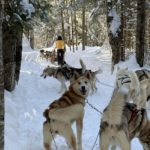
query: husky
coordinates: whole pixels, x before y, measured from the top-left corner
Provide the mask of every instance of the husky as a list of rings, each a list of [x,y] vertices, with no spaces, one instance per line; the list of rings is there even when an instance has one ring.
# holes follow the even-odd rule
[[[74,75],[74,78],[68,90],[57,100],[56,100],[50,104],[48,109],[45,110],[43,114],[46,119],[46,120],[43,125],[43,135],[44,139],[43,143],[45,148],[45,150],[51,150],[51,144],[54,139],[56,135],[60,135],[64,137],[66,140],[68,144],[68,146],[74,150],[82,150],[82,134],[83,122],[84,112],[85,100],[87,97],[91,89],[90,78],[89,74],[88,73],[84,75],[79,77],[77,76],[79,75]],[[76,122],[77,134],[77,139],[78,143],[76,146],[76,139],[71,126],[73,122]]]
[[[83,59],[80,59],[80,63],[82,68],[76,68],[72,67],[65,62],[64,63],[61,67],[52,67],[48,66],[44,69],[42,75],[40,76],[46,78],[48,76],[56,78],[61,84],[61,88],[59,92],[61,93],[65,91],[67,88],[66,83],[65,85],[66,81],[70,81],[70,83],[72,82],[72,78],[75,73],[76,72],[81,75],[85,73],[86,72],[88,72],[90,75],[91,79],[90,79],[92,87],[92,93],[97,90],[96,83],[96,76],[97,74],[103,72],[101,71],[103,70],[99,69],[95,71],[87,70],[85,65],[82,60]]]
[[[45,52],[42,48],[39,52],[40,53],[39,56],[42,60],[45,58]]]
[[[124,106],[128,99],[127,96],[127,92],[120,90],[115,89],[114,93],[113,94],[110,102],[106,108],[104,109],[100,127],[100,150],[108,150],[109,146],[112,145],[119,145],[121,148],[121,150],[130,150],[130,143],[128,140],[128,132],[126,131],[124,131],[122,119]]]
[[[117,76],[116,83],[117,85],[115,86],[119,87],[124,84],[129,83],[130,85],[131,80],[129,75],[128,74],[128,68],[121,69],[118,67],[117,66],[117,71],[116,78]],[[140,69],[142,70],[137,70],[134,72],[137,74],[133,76],[136,76],[137,75],[138,80],[141,81],[146,79],[150,79],[150,71],[146,69]]]
[[[42,74],[41,77],[44,77],[44,80],[47,76],[56,78],[59,82],[60,80],[61,86],[59,93],[62,93],[67,90],[66,81],[70,81],[71,83],[71,80],[75,72],[81,75],[82,74],[85,72],[86,68],[86,67],[82,60],[80,58],[80,63],[82,68],[74,68],[72,67],[71,69],[65,66],[59,67],[52,67],[48,66],[44,69]]]
[[[90,74],[90,78],[91,84],[92,94],[97,91],[96,82],[98,80],[96,76],[98,74],[102,73],[102,70],[99,68],[98,70],[94,71],[86,69],[84,69],[85,74],[86,73],[89,73]],[[67,67],[68,70],[74,70],[74,68],[69,65],[64,61],[63,67]],[[84,62],[80,63],[81,64],[83,65],[80,65],[84,67],[82,68],[87,68],[83,66],[86,66],[82,63]]]
[[[117,79],[116,80],[115,87],[118,88],[122,86],[126,86],[127,87],[131,89],[129,90],[135,90],[136,98],[134,102],[134,103],[137,104],[138,109],[139,108],[145,108],[146,106],[146,100],[148,101],[150,97],[149,95],[150,95],[148,91],[150,88],[149,80],[150,74],[147,73],[149,73],[148,70],[144,69],[142,70],[138,70],[134,72],[135,71],[129,71],[128,68],[122,69],[118,68],[118,71],[116,77]],[[145,80],[147,81],[144,81]]]
[[[139,140],[142,145],[144,150],[150,150],[150,121],[148,120],[147,113],[145,109],[142,109],[138,110],[135,104],[131,103],[128,103],[128,99],[133,98],[134,94],[130,90],[130,97],[127,91],[125,92],[119,89],[118,91],[116,88],[110,102],[103,112],[103,116],[101,120],[100,131],[100,142],[100,150],[108,150],[108,149],[111,144],[111,150],[115,150],[117,144],[121,149],[122,150],[131,150],[131,140],[135,137],[139,138]]]
[[[45,60],[52,62],[50,63],[55,63],[55,61],[57,61],[56,53],[55,50],[49,51],[42,49],[39,51],[39,56],[42,60],[47,59]]]

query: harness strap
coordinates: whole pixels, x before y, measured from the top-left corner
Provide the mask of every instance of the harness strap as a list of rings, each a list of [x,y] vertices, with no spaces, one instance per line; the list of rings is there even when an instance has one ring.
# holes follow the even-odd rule
[[[131,83],[130,77],[128,75],[123,75],[125,76],[119,78],[117,79],[122,81],[121,82],[122,85],[126,83]]]
[[[56,71],[58,72],[56,73],[61,72],[64,76],[68,81],[73,75],[73,72],[72,71],[67,69],[69,71],[64,70],[66,69],[60,68]]]
[[[134,109],[136,110],[131,110],[132,113],[131,117],[129,121],[129,123],[135,118],[140,110]]]
[[[119,80],[123,80],[131,77],[127,76],[129,75],[125,75],[117,79]]]
[[[142,71],[143,73],[140,77],[139,75],[139,80],[142,80],[142,77],[146,76],[147,80],[148,78],[148,77],[145,71],[143,69]]]
[[[122,82],[122,85],[126,83],[131,83],[131,80],[127,80],[129,81],[125,81],[123,82],[122,80],[121,84]]]

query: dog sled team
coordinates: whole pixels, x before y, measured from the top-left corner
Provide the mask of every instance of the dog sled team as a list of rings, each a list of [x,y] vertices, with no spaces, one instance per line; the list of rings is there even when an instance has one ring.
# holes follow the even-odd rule
[[[45,60],[52,62],[50,63],[55,63],[57,60],[58,65],[61,65],[59,66],[63,65],[64,61],[64,56],[66,47],[65,49],[65,43],[61,36],[58,36],[58,37],[54,44],[54,48],[50,51],[42,49],[41,49],[39,53],[39,57],[42,59],[47,59]]]
[[[112,150],[116,150],[117,145],[123,150],[131,150],[131,140],[136,137],[138,138],[144,150],[150,150],[150,121],[148,117],[146,109],[147,107],[147,103],[150,99],[150,70],[144,69],[133,71],[128,70],[128,68],[120,69],[118,66],[117,70],[114,90],[108,105],[104,110],[100,121],[99,144],[100,150],[108,150],[110,146]],[[97,91],[96,83],[97,81],[97,74],[102,73],[101,69],[95,70],[97,71],[88,70],[82,59],[80,62],[81,68],[75,68],[69,65],[65,62],[58,67],[53,67],[47,66],[43,71],[41,77],[45,78],[50,77],[56,78],[61,83],[61,87],[59,92],[63,93],[62,96],[52,102],[45,110],[43,114],[46,120],[43,124],[43,143],[45,150],[52,150],[51,146],[52,142],[54,142],[56,135],[60,135],[65,138],[69,147],[74,150],[82,150],[82,141],[83,137],[82,132],[83,128],[84,108],[88,95]],[[77,137],[73,132],[72,125],[73,122],[76,122]],[[70,81],[70,85],[67,89],[66,81]]]
[[[135,71],[131,71],[126,68],[122,69],[118,68],[117,71],[115,84],[114,91],[112,95],[111,99],[108,105],[104,110],[100,125],[100,132],[99,136],[100,144],[100,150],[108,150],[109,146],[111,146],[111,150],[115,150],[117,145],[123,150],[131,150],[131,140],[135,137],[139,138],[139,140],[142,145],[144,150],[150,150],[150,121],[147,116],[146,108],[146,104],[150,97],[150,71],[145,69]],[[62,96],[56,100],[54,100],[44,112],[43,114],[46,120],[43,124],[43,142],[45,150],[51,150],[51,144],[57,134],[61,135],[67,140],[68,146],[74,150],[82,150],[82,135],[84,112],[84,108],[86,99],[92,89],[92,93],[97,90],[96,85],[96,75],[102,72],[100,69],[94,72],[86,69],[86,66],[82,60],[80,60],[81,68],[76,68],[72,67],[65,62],[62,67],[48,67],[43,70],[42,77],[46,78],[47,76],[55,78],[61,82],[61,92],[63,92]],[[77,138],[74,134],[71,126],[73,122],[76,122]],[[70,85],[68,91],[65,83],[66,81],[70,81]]]

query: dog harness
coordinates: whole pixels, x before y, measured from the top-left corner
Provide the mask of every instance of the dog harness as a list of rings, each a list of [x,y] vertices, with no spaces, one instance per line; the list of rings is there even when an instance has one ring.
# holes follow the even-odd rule
[[[130,83],[131,81],[129,76],[127,75],[125,75],[117,79],[120,80],[122,85],[126,83]]]
[[[139,111],[143,112],[141,111],[144,109],[137,109],[136,104],[128,103],[127,102],[126,106],[132,113],[130,118],[128,122],[130,122],[128,123],[132,122],[133,119],[137,116]]]
[[[73,75],[73,74],[72,70],[67,69],[67,66],[66,68],[65,66],[65,69],[63,69],[64,68],[60,68],[61,73],[64,75],[67,80],[69,80]],[[65,70],[66,69],[68,70],[67,71]]]
[[[139,80],[141,81],[144,76],[148,79],[148,74],[147,76],[146,71],[150,72],[147,70],[142,70],[143,74],[139,76]]]

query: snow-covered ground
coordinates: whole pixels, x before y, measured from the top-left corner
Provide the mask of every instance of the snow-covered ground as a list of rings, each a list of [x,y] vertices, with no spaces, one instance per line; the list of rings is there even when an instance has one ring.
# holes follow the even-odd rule
[[[56,79],[52,78],[48,78],[44,79],[40,76],[42,73],[43,68],[47,66],[48,64],[51,65],[50,63],[39,59],[37,51],[33,51],[28,45],[27,40],[24,44],[23,57],[21,69],[20,79],[18,84],[13,92],[5,91],[5,150],[43,150],[42,137],[43,139],[42,130],[42,126],[44,119],[43,112],[53,100],[55,100],[62,95],[58,92],[60,87],[60,83]],[[107,44],[102,47],[86,47],[86,51],[81,51],[81,47],[79,47],[79,50],[74,53],[69,51],[68,47],[65,58],[67,62],[71,65],[75,67],[80,67],[79,60],[81,57],[86,65],[88,69],[95,70],[99,68],[103,69],[103,73],[97,76],[100,82],[97,83],[98,91],[92,95],[88,97],[89,102],[93,104],[95,107],[101,111],[105,108],[109,101],[112,94],[116,70],[112,75],[110,71],[111,69],[111,54],[109,50]],[[83,150],[91,150],[92,147],[96,139],[99,129],[101,114],[100,114],[89,106],[87,104],[85,107],[84,128],[83,131]],[[134,57],[132,56],[129,60],[124,63],[118,64],[121,66],[127,66],[131,69],[135,69],[139,68],[136,62]],[[58,136],[56,139],[56,142],[58,150],[69,150],[63,138]],[[132,141],[132,150],[143,150],[137,138]],[[94,146],[94,150],[99,150],[99,138]],[[55,149],[55,146],[53,142],[53,149]],[[75,132],[76,132],[74,124],[73,126]]]

